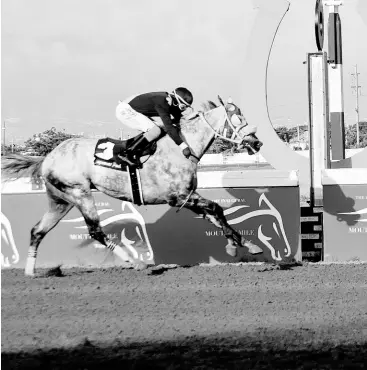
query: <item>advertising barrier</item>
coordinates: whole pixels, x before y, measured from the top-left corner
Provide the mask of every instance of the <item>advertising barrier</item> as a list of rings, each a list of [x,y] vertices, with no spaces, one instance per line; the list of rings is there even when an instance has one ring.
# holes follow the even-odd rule
[[[323,221],[324,239],[324,260],[332,262],[353,261],[367,261],[367,169],[332,169],[328,170],[324,170],[322,179],[323,185],[324,209]]]
[[[248,254],[246,248],[240,248],[237,257],[233,258],[225,253],[226,240],[221,231],[208,221],[190,211],[183,209],[177,213],[177,209],[166,205],[156,205],[138,206],[109,197],[99,192],[94,192],[97,207],[103,229],[116,242],[122,242],[129,245],[140,259],[152,264],[167,264],[190,265],[201,263],[251,261],[282,261],[289,258],[301,259],[300,240],[300,216],[298,180],[296,172],[290,171],[264,171],[204,172],[198,174],[199,194],[216,202],[223,207],[228,223],[241,234],[260,246],[264,251],[263,255],[252,256]],[[121,261],[105,249],[103,245],[90,238],[86,225],[79,211],[73,208],[57,226],[46,235],[39,248],[37,267],[54,266],[60,264],[71,266],[90,266],[121,265]],[[47,195],[39,191],[22,194],[2,193],[1,225],[2,229],[2,267],[24,267],[28,250],[31,229],[40,219],[47,209]]]

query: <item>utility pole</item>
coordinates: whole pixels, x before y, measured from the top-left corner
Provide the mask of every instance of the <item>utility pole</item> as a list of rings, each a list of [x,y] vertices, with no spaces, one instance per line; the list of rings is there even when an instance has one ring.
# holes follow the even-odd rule
[[[358,82],[359,79],[358,78],[359,73],[358,72],[357,65],[355,65],[355,73],[350,74],[355,77],[355,85],[353,85],[351,86],[354,91],[355,89],[356,95],[356,109],[355,107],[356,115],[356,136],[357,146],[358,148],[360,143],[359,122],[359,90],[361,87]]]

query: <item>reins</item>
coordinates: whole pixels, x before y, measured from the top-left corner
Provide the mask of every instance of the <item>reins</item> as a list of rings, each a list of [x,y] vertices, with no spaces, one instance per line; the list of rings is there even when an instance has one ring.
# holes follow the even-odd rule
[[[220,128],[219,127],[216,131],[210,123],[206,120],[205,115],[203,112],[198,112],[199,117],[207,124],[217,137],[219,137],[226,141],[239,145],[241,144],[244,138],[240,136],[239,131],[241,129],[247,126],[248,125],[247,123],[236,128],[235,128],[230,119],[228,115],[227,111],[223,105],[222,105],[224,109],[226,117],[226,121],[227,120],[229,125],[232,129],[234,131],[231,137],[231,138],[226,137],[219,133]],[[256,154],[255,150],[249,145],[245,145],[246,148],[250,148],[254,154]],[[240,137],[237,140],[233,139],[235,137]]]
[[[234,131],[231,138],[228,138],[219,133],[220,128],[219,127],[216,131],[211,124],[207,121],[203,112],[198,112],[199,116],[211,129],[215,134],[217,136],[222,138],[223,140],[231,142],[236,144],[240,144],[243,140],[243,137],[240,136],[238,130],[246,126],[247,125],[243,125],[236,129],[231,122],[228,116],[227,112],[224,107],[226,116],[226,120],[227,120],[230,126]],[[237,136],[240,138],[236,140],[232,139],[232,137],[236,137]]]

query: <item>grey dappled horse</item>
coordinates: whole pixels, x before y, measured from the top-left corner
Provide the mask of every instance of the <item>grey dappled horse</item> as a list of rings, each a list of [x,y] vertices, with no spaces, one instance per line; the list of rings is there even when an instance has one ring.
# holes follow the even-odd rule
[[[129,183],[129,174],[94,164],[94,152],[98,140],[83,138],[72,138],[61,143],[45,157],[27,157],[19,155],[7,155],[2,161],[3,176],[10,178],[18,178],[22,176],[40,177],[44,180],[49,203],[49,209],[31,231],[30,245],[25,270],[25,275],[34,276],[38,246],[47,233],[75,206],[83,215],[91,237],[105,246],[123,260],[131,263],[138,270],[148,267],[143,261],[136,259],[125,245],[118,245],[108,238],[102,229],[91,189],[96,189],[112,197],[132,202]],[[260,247],[242,237],[228,224],[222,208],[216,203],[202,197],[195,191],[197,187],[197,159],[193,157],[189,159],[183,156],[179,147],[167,135],[158,141],[156,152],[145,160],[143,167],[140,171],[140,175],[144,204],[168,204],[173,207],[184,207],[206,218],[223,231],[228,241],[226,248],[228,254],[235,256],[237,247],[246,246],[251,254],[263,253]],[[256,128],[247,125],[238,107],[229,99],[225,105],[219,96],[221,105],[217,106],[212,102],[207,103],[203,112],[193,113],[189,119],[181,119],[181,134],[197,158],[201,158],[217,136],[244,146],[250,155],[258,152],[262,144],[255,135]],[[228,132],[232,133],[232,137],[227,137]],[[232,124],[237,119],[237,127]],[[224,129],[229,125],[231,130]]]

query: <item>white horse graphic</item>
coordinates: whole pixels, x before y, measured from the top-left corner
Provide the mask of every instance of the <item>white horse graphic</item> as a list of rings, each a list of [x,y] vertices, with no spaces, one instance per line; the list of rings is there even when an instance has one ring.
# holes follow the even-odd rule
[[[14,240],[11,224],[7,217],[1,212],[1,236],[2,240],[1,255],[1,267],[11,267],[11,265],[17,264],[20,259],[19,253]],[[7,251],[4,250],[6,247]]]
[[[125,221],[120,236],[121,243],[125,245],[133,254],[134,258],[138,258],[145,261],[147,263],[154,263],[154,257],[153,250],[151,246],[146,228],[145,222],[143,217],[130,202],[122,201],[121,208],[122,213],[114,215],[100,221],[101,227],[103,227],[121,221]],[[63,220],[60,222],[71,223],[85,222],[83,217],[79,217],[79,218]],[[99,216],[114,211],[113,209],[102,209],[97,212]],[[97,248],[104,248],[106,247],[99,243],[92,243]],[[75,226],[76,229],[87,229],[87,226],[83,225],[84,226]]]
[[[265,232],[264,221],[259,225],[257,231],[257,237],[269,250],[273,259],[280,262],[282,259],[290,256],[292,252],[285,230],[282,217],[279,211],[274,207],[263,192],[259,198],[259,209],[244,214],[233,218],[235,216],[242,210],[251,207],[247,205],[234,206],[224,210],[224,214],[227,220],[230,225],[237,225],[242,223],[247,220],[253,219],[257,217],[269,216],[270,220],[271,230],[269,226]],[[282,251],[275,247],[275,238],[281,239],[283,246]],[[274,232],[274,236],[269,234],[270,230]],[[266,231],[269,235],[265,235]],[[270,224],[267,221],[267,226]],[[200,216],[194,218],[201,218]]]

